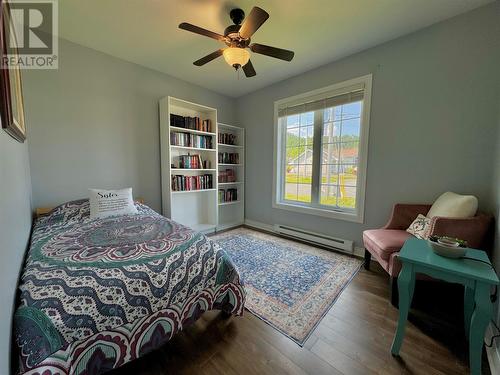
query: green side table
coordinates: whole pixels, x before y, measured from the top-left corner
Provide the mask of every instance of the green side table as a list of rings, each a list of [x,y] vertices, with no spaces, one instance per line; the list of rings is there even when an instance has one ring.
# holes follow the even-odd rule
[[[495,272],[488,264],[491,264],[486,253],[480,250],[468,249],[464,257],[472,258],[489,263],[485,264],[477,261],[465,259],[453,259],[440,256],[434,253],[427,241],[415,238],[411,238],[406,241],[398,256],[402,263],[402,269],[398,277],[399,301],[399,320],[391,351],[392,355],[399,355],[403,339],[408,313],[413,295],[415,282],[415,273],[421,273],[426,274],[434,278],[454,283],[459,283],[465,286],[464,305],[464,320],[465,330],[469,340],[469,356],[471,375],[481,375],[481,361],[483,342],[486,328],[493,316],[493,305],[490,299],[491,287],[499,284],[499,280]]]

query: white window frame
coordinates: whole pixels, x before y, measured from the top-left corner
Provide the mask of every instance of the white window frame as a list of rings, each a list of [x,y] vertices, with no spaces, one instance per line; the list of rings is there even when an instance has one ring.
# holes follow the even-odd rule
[[[273,166],[273,188],[272,207],[285,210],[359,223],[364,223],[364,214],[368,148],[369,131],[372,85],[372,75],[370,74],[294,96],[278,100],[274,102],[274,135]],[[356,194],[356,209],[352,210],[348,209],[344,210],[336,208],[329,209],[324,206],[316,207],[306,203],[287,201],[281,200],[283,188],[282,181],[282,173],[284,173],[283,161],[285,157],[284,152],[284,148],[281,143],[284,141],[283,136],[279,134],[278,115],[278,109],[289,103],[305,102],[312,97],[319,97],[323,95],[329,97],[345,92],[346,88],[358,84],[364,84],[364,94],[361,118],[362,119],[360,133],[358,163],[358,174]]]

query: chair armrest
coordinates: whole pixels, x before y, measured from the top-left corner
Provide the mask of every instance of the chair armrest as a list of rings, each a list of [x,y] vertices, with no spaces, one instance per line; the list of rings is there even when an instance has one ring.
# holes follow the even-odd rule
[[[406,230],[415,219],[420,214],[426,215],[429,210],[431,206],[430,204],[406,204],[398,203],[394,205],[392,213],[390,218],[388,222],[384,227],[384,229],[393,229]]]
[[[486,250],[487,235],[493,222],[493,217],[490,215],[480,214],[476,216],[467,218],[456,218],[436,217],[432,218],[430,226],[430,235],[455,237],[467,241],[468,247]]]

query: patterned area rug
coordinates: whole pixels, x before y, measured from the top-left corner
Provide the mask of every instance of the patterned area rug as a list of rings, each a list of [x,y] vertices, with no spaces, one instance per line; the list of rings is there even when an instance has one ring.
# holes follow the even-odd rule
[[[238,228],[212,237],[231,257],[240,272],[247,292],[246,308],[252,313],[272,326],[302,346],[314,329],[336,300],[342,291],[359,270],[362,263],[359,259],[263,233],[244,228]]]

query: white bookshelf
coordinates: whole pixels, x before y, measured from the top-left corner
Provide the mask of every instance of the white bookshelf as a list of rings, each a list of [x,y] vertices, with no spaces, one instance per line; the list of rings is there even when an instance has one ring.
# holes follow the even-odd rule
[[[244,178],[245,136],[243,128],[225,124],[217,123],[217,110],[209,107],[169,96],[160,100],[159,105],[160,130],[161,170],[162,202],[162,209],[163,215],[201,232],[208,233],[244,224]],[[203,175],[211,173],[213,181],[212,188],[200,190],[172,191],[172,176],[178,175],[189,176]],[[212,128],[210,132],[171,126],[170,119],[170,114],[192,117],[198,117],[203,120],[210,119]],[[171,144],[170,133],[182,133],[210,137],[212,141],[212,149]],[[206,168],[194,168],[190,169],[180,168],[179,161],[179,156],[188,155],[200,155],[201,159],[210,161],[210,166]],[[232,188],[237,189],[237,199],[229,202],[219,202],[219,189],[227,190]],[[238,163],[218,163],[219,153],[238,153]],[[218,133],[225,133],[234,135],[236,140],[235,144],[229,144],[218,143]],[[230,182],[219,182],[219,173],[232,170],[237,180]]]
[[[217,143],[218,155],[223,152],[239,154],[239,159],[237,164],[227,163],[217,163],[218,173],[230,170],[234,172],[236,179],[234,182],[218,182],[218,190],[222,189],[226,190],[232,188],[237,189],[237,200],[228,202],[218,202],[218,221],[217,230],[222,230],[241,225],[244,223],[244,202],[245,172],[244,168],[245,158],[245,136],[244,129],[236,126],[219,123],[217,128],[218,134],[223,133],[231,134],[235,136],[235,144],[230,145],[221,143]]]
[[[217,160],[217,110],[213,108],[168,96],[159,101],[160,131],[161,169],[162,203],[163,215],[198,231],[207,233],[216,231],[218,221],[218,201],[217,178],[218,171]],[[178,175],[189,176],[203,175],[211,174],[213,183],[212,188],[200,190],[172,191],[172,176]],[[170,133],[182,133],[210,137],[212,141],[212,149],[183,146],[171,144]],[[183,128],[170,125],[170,114],[192,117],[198,117],[202,120],[211,120],[211,132]],[[179,168],[179,156],[188,155],[199,155],[201,159],[211,162],[209,167],[192,169]]]

